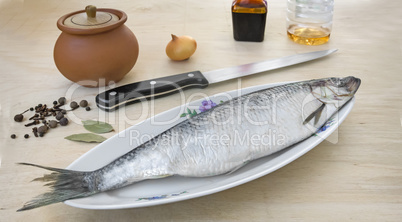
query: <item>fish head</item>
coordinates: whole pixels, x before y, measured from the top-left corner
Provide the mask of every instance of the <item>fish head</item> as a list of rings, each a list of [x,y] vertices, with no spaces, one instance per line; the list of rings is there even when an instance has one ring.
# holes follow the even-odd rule
[[[351,99],[357,91],[361,83],[361,79],[351,76],[343,78],[338,78],[334,77],[325,79],[318,80],[312,84],[312,91],[315,97],[325,103],[337,103],[340,105],[342,105]]]
[[[358,78],[351,76],[343,78],[329,78],[327,82],[327,86],[336,89],[343,94],[350,94],[353,96],[357,91],[361,83],[361,80]]]

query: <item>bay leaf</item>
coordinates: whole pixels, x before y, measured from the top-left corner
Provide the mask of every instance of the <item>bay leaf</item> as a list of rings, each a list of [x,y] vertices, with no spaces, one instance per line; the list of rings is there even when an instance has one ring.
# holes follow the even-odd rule
[[[87,121],[82,121],[84,128],[91,132],[99,134],[103,133],[107,133],[108,132],[113,131],[113,127],[110,124],[103,122],[92,120],[85,120]]]
[[[91,133],[82,133],[80,134],[75,134],[65,137],[65,139],[66,139],[79,142],[84,142],[91,143],[93,142],[100,143],[108,139],[100,135],[98,135]]]

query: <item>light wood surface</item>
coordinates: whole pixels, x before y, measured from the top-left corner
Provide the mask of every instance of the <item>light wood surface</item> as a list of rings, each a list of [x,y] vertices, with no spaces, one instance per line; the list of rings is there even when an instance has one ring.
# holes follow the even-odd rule
[[[0,221],[228,221],[400,221],[402,217],[402,87],[402,34],[401,1],[358,1],[336,0],[332,35],[329,43],[319,46],[306,46],[293,43],[286,36],[285,21],[286,0],[269,0],[265,41],[260,43],[237,42],[233,40],[230,9],[231,1],[206,0],[202,1],[179,0],[123,1],[0,0],[0,116],[1,120]],[[315,61],[257,75],[213,85],[203,90],[195,89],[185,92],[185,100],[195,93],[210,95],[234,89],[268,83],[304,80],[324,77],[353,75],[362,79],[362,84],[357,94],[355,107],[335,135],[292,163],[273,173],[243,185],[208,196],[171,204],[135,209],[94,211],[74,208],[61,203],[25,212],[16,212],[24,203],[44,190],[39,182],[29,183],[33,178],[43,175],[44,170],[16,165],[17,162],[29,162],[63,168],[96,145],[68,141],[63,138],[74,133],[86,132],[80,124],[81,119],[98,119],[107,121],[120,131],[153,115],[177,106],[181,104],[181,96],[175,95],[156,100],[155,107],[145,108],[135,104],[122,111],[106,114],[96,108],[94,98],[100,89],[79,88],[75,90],[73,84],[63,77],[55,67],[52,54],[55,41],[60,33],[56,26],[57,19],[68,12],[84,9],[89,3],[101,8],[112,8],[124,10],[128,16],[126,24],[137,36],[140,46],[139,58],[133,70],[117,85],[195,70],[205,71],[305,52],[335,48],[340,49],[334,55]],[[88,99],[92,112],[79,109],[68,115],[72,121],[67,127],[54,129],[43,138],[23,138],[24,133],[30,133],[30,129],[13,121],[13,115],[39,103],[51,104],[58,97],[72,94],[74,100]],[[171,38],[170,34],[189,35],[197,39],[198,49],[189,60],[182,62],[173,62],[165,55],[165,47]],[[12,132],[19,136],[14,141],[10,137]],[[108,133],[105,137],[111,137],[115,133]]]

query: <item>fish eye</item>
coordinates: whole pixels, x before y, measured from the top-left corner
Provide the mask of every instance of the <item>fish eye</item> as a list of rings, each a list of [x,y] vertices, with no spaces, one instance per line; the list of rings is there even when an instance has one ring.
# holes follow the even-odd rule
[[[332,84],[337,87],[345,87],[347,83],[347,82],[346,78],[337,78],[333,77],[331,78],[330,79]]]

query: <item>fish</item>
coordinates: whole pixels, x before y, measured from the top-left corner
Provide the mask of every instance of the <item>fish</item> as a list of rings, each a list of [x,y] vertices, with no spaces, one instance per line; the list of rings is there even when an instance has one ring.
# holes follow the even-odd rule
[[[23,211],[76,198],[81,198],[116,189],[144,180],[164,178],[169,176],[176,175],[187,177],[206,177],[233,173],[251,161],[275,153],[310,137],[315,133],[343,106],[355,95],[361,83],[359,78],[351,76],[343,78],[335,77],[296,82],[277,86],[242,95],[228,100],[181,122],[136,147],[103,167],[93,171],[77,171],[50,167],[29,163],[18,164],[42,168],[53,172],[33,180],[45,182],[51,189],[27,202],[18,211]]]

